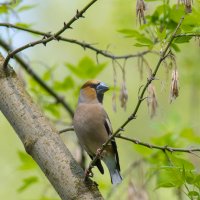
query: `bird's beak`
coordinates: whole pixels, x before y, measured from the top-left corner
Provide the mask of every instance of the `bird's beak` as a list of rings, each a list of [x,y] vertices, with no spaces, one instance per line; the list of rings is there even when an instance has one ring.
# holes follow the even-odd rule
[[[109,87],[104,83],[102,82],[98,85],[97,85],[96,89],[97,93],[102,94],[109,90]]]

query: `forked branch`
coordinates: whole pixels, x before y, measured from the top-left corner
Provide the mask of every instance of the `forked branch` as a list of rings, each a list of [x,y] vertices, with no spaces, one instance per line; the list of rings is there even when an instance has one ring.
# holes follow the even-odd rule
[[[139,96],[138,101],[133,112],[123,124],[116,130],[102,146],[102,147],[98,152],[98,153],[93,159],[90,163],[87,169],[88,173],[89,175],[89,173],[93,167],[97,159],[100,157],[104,150],[106,146],[110,143],[112,139],[118,135],[121,130],[125,130],[124,129],[127,125],[129,123],[134,119],[136,118],[136,115],[139,109],[144,98],[144,95],[148,87],[155,78],[159,68],[161,64],[168,52],[172,43],[175,38],[178,31],[184,19],[184,15],[180,20],[176,28],[163,52],[162,52],[157,64],[150,78],[148,78],[146,83],[143,88],[140,95]]]

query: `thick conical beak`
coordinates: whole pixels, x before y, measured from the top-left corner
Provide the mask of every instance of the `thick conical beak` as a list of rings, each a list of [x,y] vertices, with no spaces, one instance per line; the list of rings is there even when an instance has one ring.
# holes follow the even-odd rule
[[[109,90],[109,88],[105,83],[101,82],[101,83],[97,85],[96,90],[98,94],[102,94]]]

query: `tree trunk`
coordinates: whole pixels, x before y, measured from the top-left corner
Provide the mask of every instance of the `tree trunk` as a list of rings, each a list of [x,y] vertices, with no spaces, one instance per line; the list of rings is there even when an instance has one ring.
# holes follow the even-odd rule
[[[2,66],[5,59],[0,54],[0,109],[12,126],[23,143],[26,150],[38,164],[53,186],[63,200],[72,199],[90,200],[91,199],[103,199],[96,186],[90,180],[87,184],[83,182],[84,172],[74,159],[71,154],[62,141],[57,132],[50,122],[45,117],[39,108],[34,103],[25,90],[22,83],[17,77],[13,69],[9,66],[4,70]]]

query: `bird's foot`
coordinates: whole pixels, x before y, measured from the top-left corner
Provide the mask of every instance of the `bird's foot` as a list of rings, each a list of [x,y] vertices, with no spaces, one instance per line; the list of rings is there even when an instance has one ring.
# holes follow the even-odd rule
[[[102,159],[103,157],[103,153],[101,148],[98,148],[96,152],[96,154],[98,157],[98,158]]]
[[[86,181],[89,177],[93,177],[94,175],[92,171],[88,169],[86,169],[85,172],[84,180]]]

